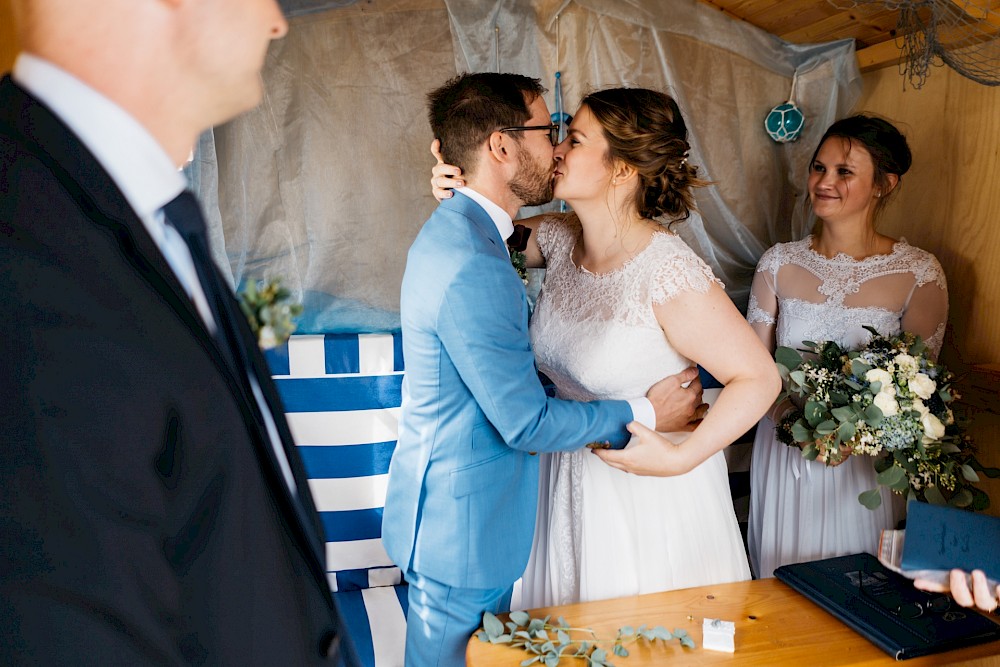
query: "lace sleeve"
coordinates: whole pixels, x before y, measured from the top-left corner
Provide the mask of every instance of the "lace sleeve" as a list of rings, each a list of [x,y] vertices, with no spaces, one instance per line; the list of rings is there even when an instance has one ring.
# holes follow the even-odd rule
[[[654,304],[661,304],[685,291],[692,291],[705,294],[713,283],[724,288],[724,284],[716,278],[710,267],[677,237],[665,235],[663,245],[657,250],[656,267],[651,278],[649,286],[651,299]]]
[[[772,313],[764,310],[760,307],[757,294],[752,290],[749,299],[747,314],[747,320],[749,324],[761,323],[767,325],[776,325],[776,320]]]
[[[558,253],[568,252],[576,237],[576,230],[578,223],[574,215],[563,213],[554,213],[543,215],[537,229],[537,238],[540,250],[547,263]]]
[[[752,284],[747,313],[747,320],[751,325],[757,335],[769,350],[775,350],[775,330],[778,307],[775,276],[780,265],[780,246],[775,246],[764,253],[758,264]]]
[[[942,348],[948,313],[948,295],[945,275],[937,259],[928,252],[923,260],[915,264],[914,273],[916,284],[905,306],[900,325],[902,329],[920,335],[925,341],[935,359]]]

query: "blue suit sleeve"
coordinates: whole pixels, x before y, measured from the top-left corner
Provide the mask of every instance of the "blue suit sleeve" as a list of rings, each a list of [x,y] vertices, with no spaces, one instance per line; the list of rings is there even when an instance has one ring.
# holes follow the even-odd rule
[[[439,311],[438,333],[448,355],[484,413],[509,447],[525,451],[542,452],[575,450],[591,442],[609,441],[618,447],[627,442],[629,433],[623,428],[632,418],[631,408],[626,401],[573,402],[546,397],[537,376],[526,323],[526,308],[519,279],[508,263],[497,257],[478,255],[474,269],[471,262],[456,274]]]

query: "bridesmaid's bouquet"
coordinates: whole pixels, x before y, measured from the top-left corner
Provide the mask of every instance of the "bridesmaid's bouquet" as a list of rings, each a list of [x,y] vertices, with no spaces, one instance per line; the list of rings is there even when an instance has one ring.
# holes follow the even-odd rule
[[[954,375],[928,357],[926,345],[919,337],[907,332],[885,337],[870,327],[864,327],[873,334],[867,345],[851,352],[830,341],[816,342],[804,341],[806,357],[793,348],[778,347],[775,357],[786,388],[783,397],[798,397],[797,404],[805,406],[786,415],[778,425],[778,438],[787,444],[801,447],[803,458],[837,464],[848,454],[871,456],[879,485],[923,502],[981,510],[989,507],[989,495],[972,485],[979,480],[978,471],[995,478],[1000,470],[984,468],[975,458],[973,444],[956,421],[951,405],[957,397],[951,387]],[[871,510],[882,504],[878,487],[860,494],[859,501]]]

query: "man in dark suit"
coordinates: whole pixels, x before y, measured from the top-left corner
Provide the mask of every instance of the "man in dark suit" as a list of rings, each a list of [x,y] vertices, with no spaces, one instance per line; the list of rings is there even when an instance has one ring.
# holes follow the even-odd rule
[[[0,664],[130,664],[296,665],[355,660],[324,576],[321,530],[304,474],[263,361],[231,291],[210,263],[201,217],[177,170],[201,131],[254,106],[261,96],[259,72],[270,40],[282,37],[288,27],[274,0],[13,0],[23,51],[11,76],[0,81],[0,604]]]

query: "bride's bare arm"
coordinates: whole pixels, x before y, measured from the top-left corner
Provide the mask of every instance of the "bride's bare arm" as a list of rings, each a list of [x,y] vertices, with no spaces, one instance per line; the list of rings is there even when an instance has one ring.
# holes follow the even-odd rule
[[[436,138],[431,145],[431,152],[436,159],[436,163],[432,170],[431,184],[433,196],[439,201],[453,197],[452,190],[465,185],[461,169],[456,166],[445,163],[440,152],[440,142]],[[514,224],[521,224],[532,230],[525,252],[525,265],[529,268],[545,268],[545,260],[538,245],[537,232],[539,226],[543,218],[564,217],[569,214],[555,213],[543,214],[516,220]]]
[[[700,364],[725,386],[705,418],[686,441],[678,445],[634,422],[629,427],[639,440],[623,450],[594,450],[610,465],[635,474],[669,476],[686,473],[734,441],[756,423],[771,406],[780,389],[780,379],[771,355],[722,289],[713,282],[706,293],[685,290],[653,308],[654,312],[670,343],[678,352]]]

